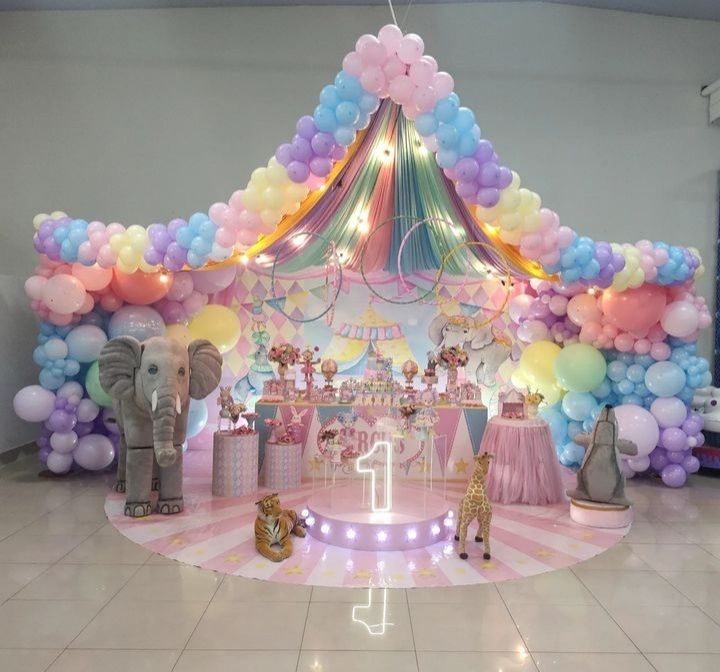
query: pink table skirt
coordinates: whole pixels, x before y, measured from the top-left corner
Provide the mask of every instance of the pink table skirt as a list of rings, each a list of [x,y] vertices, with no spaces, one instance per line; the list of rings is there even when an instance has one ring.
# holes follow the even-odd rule
[[[479,452],[487,451],[496,457],[491,463],[486,482],[486,490],[491,501],[504,504],[519,503],[534,505],[542,505],[561,502],[564,498],[564,491],[559,467],[549,427],[543,420],[512,420],[496,417],[488,421]]]

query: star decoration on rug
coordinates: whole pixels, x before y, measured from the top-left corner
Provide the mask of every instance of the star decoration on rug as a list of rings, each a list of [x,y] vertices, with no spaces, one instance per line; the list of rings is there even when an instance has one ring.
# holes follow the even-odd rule
[[[421,577],[434,577],[437,575],[429,568],[419,568],[421,569],[417,570],[416,574]]]
[[[581,536],[586,539],[589,539],[594,537],[594,532],[590,531],[583,531]]]
[[[194,555],[201,556],[205,554],[205,549],[201,548],[199,548],[194,551]]]
[[[464,574],[466,573],[466,569],[463,567],[458,567],[454,570],[459,574]]]
[[[390,577],[393,581],[401,581],[405,580],[405,574],[401,573],[397,573],[390,575]]]
[[[267,563],[263,562],[257,562],[255,565],[255,567],[259,569],[263,569],[267,567],[268,566]]]
[[[239,564],[239,563],[242,558],[242,556],[236,554],[232,554],[225,557],[224,561],[230,564]]]
[[[178,538],[174,538],[171,542],[171,545],[177,546],[182,545],[186,544],[185,543],[184,539],[177,537]]]
[[[329,576],[327,577],[333,576],[337,573],[333,570],[326,570],[321,574],[324,576]]]
[[[289,567],[284,570],[285,575],[299,575],[304,573],[304,572],[303,568],[297,565],[291,567]]]
[[[555,553],[554,552],[547,549],[540,548],[535,551],[535,554],[540,557],[554,557]]]
[[[579,547],[580,546],[576,543],[570,543],[569,545],[568,543],[568,548],[573,549],[578,549]]]
[[[358,570],[353,573],[353,578],[359,579],[372,578],[372,572],[368,570]]]
[[[490,570],[498,568],[497,567],[497,566],[494,562],[488,561],[481,563],[481,568],[484,569]]]
[[[456,473],[463,473],[463,474],[467,473],[467,467],[469,466],[467,462],[465,462],[462,458],[456,462],[454,466]]]
[[[516,564],[521,565],[525,565],[527,564],[527,560],[523,559],[518,559],[517,561],[516,559]]]

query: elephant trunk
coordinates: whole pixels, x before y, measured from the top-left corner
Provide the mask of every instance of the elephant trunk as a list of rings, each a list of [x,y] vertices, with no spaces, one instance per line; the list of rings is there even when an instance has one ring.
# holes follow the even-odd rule
[[[170,389],[159,394],[155,391],[152,396],[153,432],[154,451],[159,466],[164,467],[172,465],[177,458],[177,451],[174,446],[175,420],[180,411],[179,395]]]

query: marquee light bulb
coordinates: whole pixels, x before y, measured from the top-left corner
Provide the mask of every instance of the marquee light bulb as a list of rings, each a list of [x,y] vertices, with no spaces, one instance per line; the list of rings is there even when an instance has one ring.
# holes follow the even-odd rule
[[[320,530],[323,534],[327,535],[329,533],[330,529],[330,528],[329,524],[325,523],[324,522],[321,526]]]
[[[451,510],[449,510],[447,514],[447,517],[451,519],[454,517],[454,512]]]
[[[310,517],[307,517],[305,522],[306,524],[306,526],[311,527],[315,524],[315,518],[312,516],[308,516]]]
[[[309,515],[309,510],[306,508],[305,508],[301,510],[301,517],[303,518],[307,518]]]
[[[446,518],[444,521],[444,523],[445,527],[449,527],[452,526],[452,521],[450,518]]]
[[[349,540],[353,540],[356,538],[357,534],[355,530],[356,529],[350,528],[346,531],[346,536]]]
[[[377,533],[377,537],[378,541],[382,542],[386,541],[388,537],[387,533],[383,530],[381,530],[381,531]]]
[[[436,524],[434,524],[431,529],[432,534],[434,535],[438,535],[440,532],[440,527]]]
[[[408,540],[412,541],[416,539],[417,537],[417,530],[414,528],[410,528],[412,529],[408,530],[407,535]]]

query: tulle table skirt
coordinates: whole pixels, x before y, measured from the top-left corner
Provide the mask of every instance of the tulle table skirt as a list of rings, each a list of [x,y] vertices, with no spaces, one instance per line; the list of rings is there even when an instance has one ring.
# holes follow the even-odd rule
[[[490,466],[486,481],[486,491],[491,501],[504,504],[519,503],[534,505],[558,503],[564,500],[564,492],[559,465],[548,424],[543,420],[512,420],[494,416],[488,423],[481,443],[480,452],[487,451],[495,456]]]

